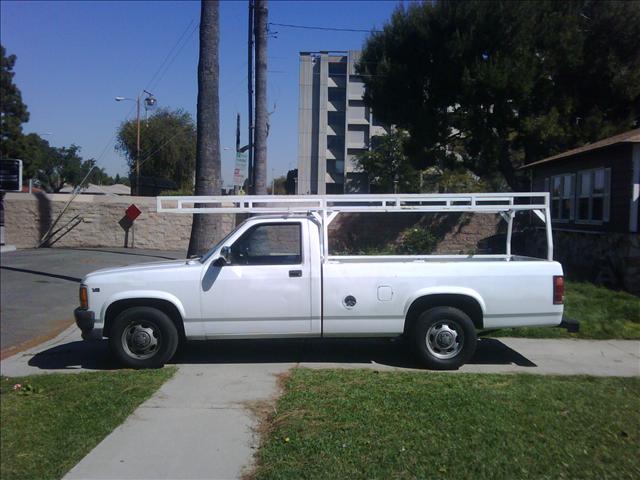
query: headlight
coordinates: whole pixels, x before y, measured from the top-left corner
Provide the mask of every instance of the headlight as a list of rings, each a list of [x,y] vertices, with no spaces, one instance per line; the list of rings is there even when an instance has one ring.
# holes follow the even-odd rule
[[[81,285],[79,291],[79,295],[80,307],[84,309],[88,309],[88,298],[87,287],[83,285]]]

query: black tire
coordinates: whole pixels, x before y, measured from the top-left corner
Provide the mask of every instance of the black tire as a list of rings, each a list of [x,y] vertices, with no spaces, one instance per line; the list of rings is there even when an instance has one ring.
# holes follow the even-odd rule
[[[163,312],[153,307],[131,307],[119,314],[114,320],[110,330],[109,345],[112,352],[119,362],[128,367],[137,369],[152,368],[160,368],[173,357],[179,342],[179,335],[174,322]]]
[[[412,332],[412,338],[417,355],[422,363],[429,369],[438,370],[453,370],[457,369],[469,360],[475,352],[477,344],[477,335],[475,327],[469,316],[465,312],[453,307],[440,306],[432,308],[422,313],[415,323]]]

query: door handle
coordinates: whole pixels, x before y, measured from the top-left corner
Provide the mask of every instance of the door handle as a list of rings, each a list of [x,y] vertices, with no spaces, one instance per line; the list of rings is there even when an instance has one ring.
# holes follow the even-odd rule
[[[289,273],[289,277],[302,277],[302,270],[290,270]]]

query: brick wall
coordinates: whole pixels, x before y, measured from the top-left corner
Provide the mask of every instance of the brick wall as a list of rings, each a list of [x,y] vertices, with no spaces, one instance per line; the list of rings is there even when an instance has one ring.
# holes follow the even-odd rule
[[[79,195],[73,201],[55,227],[54,231],[62,227],[69,222],[80,222],[68,233],[57,240],[58,235],[53,235],[54,247],[123,247],[127,239],[129,246],[141,248],[174,250],[187,249],[191,230],[192,214],[156,213],[156,201],[154,197],[118,197],[98,195]],[[70,196],[65,194],[43,194],[9,193],[5,195],[5,243],[22,248],[34,248],[63,209]],[[124,216],[126,208],[133,203],[142,211],[127,235],[119,222]],[[235,227],[235,220],[233,215],[222,215],[222,232],[211,240],[212,245]]]

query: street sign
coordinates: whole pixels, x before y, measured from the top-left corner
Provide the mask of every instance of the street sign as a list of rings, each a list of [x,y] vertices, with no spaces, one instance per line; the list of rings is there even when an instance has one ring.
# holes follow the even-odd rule
[[[2,159],[0,162],[0,191],[22,191],[22,160],[14,159]]]
[[[234,178],[233,183],[237,186],[242,187],[247,176],[247,152],[238,151],[236,154],[236,161],[234,171]]]
[[[132,204],[126,209],[125,214],[125,216],[132,222],[141,214],[141,210],[134,204]]]

